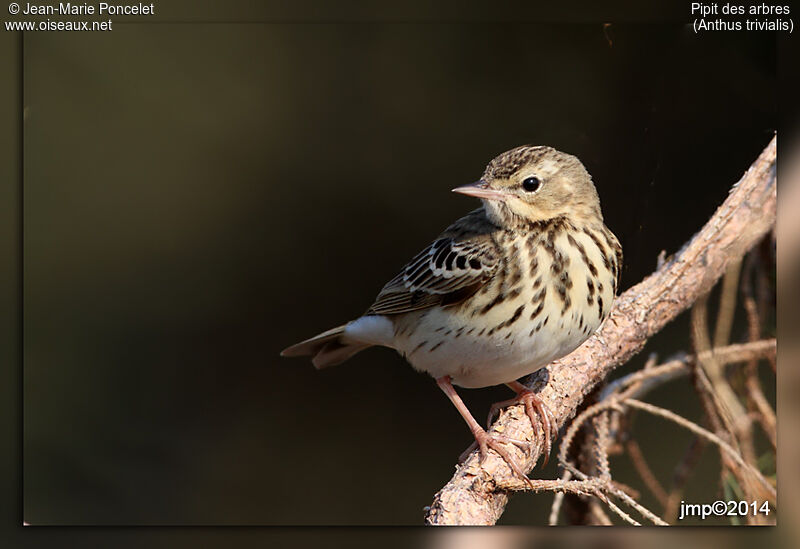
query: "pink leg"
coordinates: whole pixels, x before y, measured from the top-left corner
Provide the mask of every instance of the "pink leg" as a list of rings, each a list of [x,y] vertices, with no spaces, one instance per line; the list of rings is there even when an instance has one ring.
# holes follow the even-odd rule
[[[490,409],[487,425],[491,425],[493,419],[500,409],[512,405],[523,404],[526,412],[532,424],[534,431],[534,436],[538,436],[537,416],[542,425],[544,441],[544,460],[543,465],[547,464],[552,447],[552,438],[557,437],[557,427],[555,419],[550,411],[545,404],[534,392],[518,381],[515,381],[505,384],[510,388],[517,393],[517,397],[496,403]]]
[[[527,442],[517,441],[498,435],[489,435],[478,423],[474,418],[452,385],[449,376],[445,376],[440,378],[436,379],[437,384],[448,397],[466,422],[474,437],[481,455],[481,463],[485,458],[490,448],[498,453],[511,469],[519,476],[529,482],[529,479],[522,469],[504,448],[499,443],[510,443],[518,445],[527,446]],[[467,451],[471,451],[472,447]]]

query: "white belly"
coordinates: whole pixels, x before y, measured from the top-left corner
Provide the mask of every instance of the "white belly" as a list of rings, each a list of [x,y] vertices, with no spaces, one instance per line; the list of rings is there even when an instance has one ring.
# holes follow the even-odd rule
[[[602,320],[597,319],[579,329],[578,320],[569,315],[560,318],[557,310],[546,306],[541,315],[534,321],[519,322],[509,329],[501,329],[490,335],[479,335],[477,330],[467,335],[468,328],[454,317],[439,309],[433,309],[421,319],[421,329],[409,338],[396,338],[395,347],[415,369],[427,372],[435,378],[450,375],[454,384],[469,388],[476,388],[507,383],[534,372],[575,349],[595,331]],[[454,337],[460,328],[462,334],[458,337]],[[434,335],[426,338],[420,334]],[[435,331],[443,326],[445,330]]]

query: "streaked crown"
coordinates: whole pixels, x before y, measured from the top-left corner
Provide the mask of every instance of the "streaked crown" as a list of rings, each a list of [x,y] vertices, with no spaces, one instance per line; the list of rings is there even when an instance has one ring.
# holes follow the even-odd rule
[[[517,226],[564,216],[578,222],[602,222],[599,198],[589,173],[577,157],[546,146],[525,145],[502,153],[491,161],[486,168],[479,184],[485,190],[482,196],[487,214],[493,221],[503,226]]]

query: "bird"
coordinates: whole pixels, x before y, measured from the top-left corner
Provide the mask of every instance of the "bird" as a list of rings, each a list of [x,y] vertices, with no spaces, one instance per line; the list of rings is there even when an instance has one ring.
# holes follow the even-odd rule
[[[482,465],[490,449],[499,454],[513,472],[526,480],[530,480],[503,445],[511,443],[526,449],[531,444],[486,431],[472,415],[453,386],[477,388],[506,384],[517,396],[492,406],[487,427],[499,408],[522,403],[538,437],[537,419],[541,423],[545,464],[558,429],[552,413],[539,396],[518,380],[572,352],[594,333],[608,315],[619,287],[623,251],[617,238],[604,224],[599,197],[589,173],[577,157],[546,146],[522,145],[494,157],[478,181],[451,190],[481,200],[481,206],[451,224],[435,240],[412,259],[382,289],[364,315],[283,350],[281,356],[310,356],[317,369],[339,364],[370,346],[384,346],[398,351],[412,367],[433,377],[464,419],[476,441],[465,453],[478,446]]]

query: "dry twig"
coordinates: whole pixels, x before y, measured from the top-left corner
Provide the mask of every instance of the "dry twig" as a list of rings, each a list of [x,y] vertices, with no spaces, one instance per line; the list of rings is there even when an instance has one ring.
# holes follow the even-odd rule
[[[748,398],[753,408],[757,411],[756,418],[769,439],[773,449],[777,449],[776,422],[776,417],[761,388],[757,373],[757,360],[753,357],[746,366],[746,379],[745,384]],[[748,320],[748,336],[751,342],[759,339],[761,331],[761,324],[759,308],[750,285],[751,273],[756,266],[751,253],[746,263],[742,281],[743,300]],[[774,357],[769,363],[774,364]]]
[[[625,521],[638,525],[605,497],[613,494],[655,524],[662,525],[668,524],[617,487],[611,478],[606,451],[611,444],[608,428],[608,415],[621,413],[627,407],[643,410],[666,419],[693,432],[699,437],[717,445],[726,459],[733,464],[730,468],[737,476],[761,484],[760,495],[765,494],[774,504],[776,496],[774,488],[753,466],[744,462],[738,451],[717,435],[670,411],[632,398],[633,393],[642,393],[642,383],[648,375],[655,379],[666,379],[661,372],[675,370],[675,363],[647,369],[621,379],[612,391],[604,394],[603,399],[585,410],[569,425],[559,452],[559,462],[565,470],[565,480],[574,475],[581,479],[581,486],[588,486],[588,482],[593,481],[595,489],[594,495]],[[592,477],[582,472],[568,458],[570,447],[578,432],[592,418],[595,434],[590,452],[597,458]],[[653,476],[653,481],[658,488],[653,491],[658,493],[665,508],[665,515],[671,517],[673,498],[667,496]],[[606,523],[603,512],[598,507],[598,500],[590,502],[591,517],[601,524]],[[775,353],[775,340],[759,343],[762,350]],[[557,517],[557,510],[561,503],[560,497],[554,502],[550,520],[552,525]],[[720,354],[729,359],[742,358],[728,351]],[[699,362],[698,357],[690,357],[686,362]],[[513,489],[523,490],[525,486],[514,486]],[[772,344],[766,347],[763,343]]]

